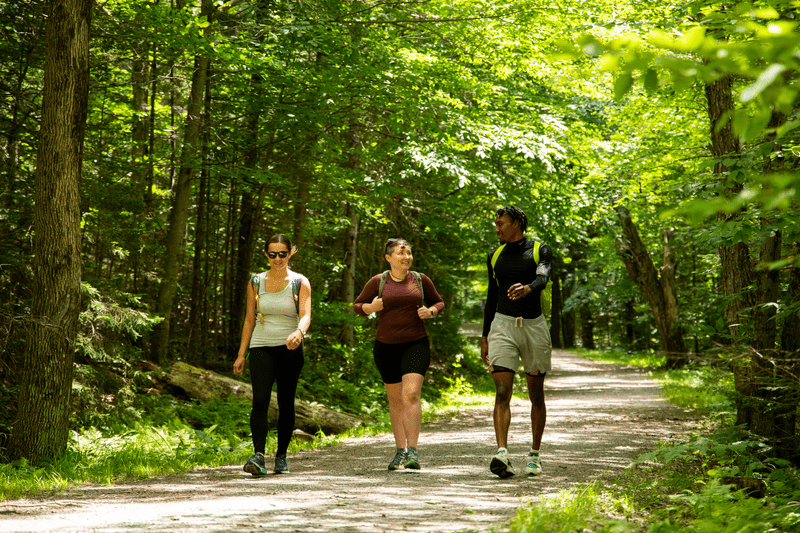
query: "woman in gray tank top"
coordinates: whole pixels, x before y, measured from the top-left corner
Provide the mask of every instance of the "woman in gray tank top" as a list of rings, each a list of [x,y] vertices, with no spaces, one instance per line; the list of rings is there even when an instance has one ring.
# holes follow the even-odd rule
[[[277,383],[277,397],[279,413],[277,424],[278,435],[274,469],[275,474],[289,472],[286,454],[294,430],[295,416],[295,397],[299,376],[304,364],[304,351],[303,340],[311,321],[311,290],[308,278],[288,269],[289,260],[296,251],[289,238],[282,234],[275,234],[268,242],[264,251],[271,268],[252,277],[248,285],[246,314],[238,356],[233,366],[234,374],[243,374],[248,351],[253,391],[253,401],[250,418],[254,452],[243,467],[243,471],[259,476],[267,473],[265,455],[268,430],[268,412],[273,384]]]

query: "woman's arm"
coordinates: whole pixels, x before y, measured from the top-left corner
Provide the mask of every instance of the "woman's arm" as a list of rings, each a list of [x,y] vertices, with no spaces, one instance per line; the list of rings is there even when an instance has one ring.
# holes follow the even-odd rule
[[[287,337],[286,344],[287,348],[293,350],[299,347],[310,325],[311,319],[311,290],[310,283],[306,277],[302,276],[298,297],[299,311],[299,315],[298,328]]]
[[[239,375],[243,374],[246,355],[249,348],[250,342],[255,325],[255,295],[253,283],[248,280],[247,297],[247,303],[245,316],[240,345],[237,358],[233,366],[234,374]]]

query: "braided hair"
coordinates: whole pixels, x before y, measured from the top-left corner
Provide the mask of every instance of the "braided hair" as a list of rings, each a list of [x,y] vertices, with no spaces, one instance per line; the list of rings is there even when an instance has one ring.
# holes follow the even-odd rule
[[[507,206],[499,208],[496,212],[496,216],[499,217],[505,215],[507,215],[511,220],[513,224],[514,221],[518,221],[521,232],[524,234],[527,228],[528,223],[526,214],[522,210],[515,206]]]

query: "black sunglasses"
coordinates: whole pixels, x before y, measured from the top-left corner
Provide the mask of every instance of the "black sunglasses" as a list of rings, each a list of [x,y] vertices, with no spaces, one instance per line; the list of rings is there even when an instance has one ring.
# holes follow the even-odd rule
[[[287,257],[289,252],[288,251],[284,251],[276,252],[269,251],[268,250],[267,255],[270,259],[275,259],[276,257],[285,258]]]

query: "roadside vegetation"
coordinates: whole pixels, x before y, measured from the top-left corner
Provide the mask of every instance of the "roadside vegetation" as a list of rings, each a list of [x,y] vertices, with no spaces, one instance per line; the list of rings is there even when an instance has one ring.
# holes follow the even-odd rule
[[[699,532],[732,533],[791,532],[800,529],[800,472],[785,461],[772,458],[767,444],[734,425],[733,385],[724,368],[713,364],[692,365],[680,370],[662,370],[663,357],[618,351],[578,350],[583,358],[647,368],[651,377],[661,383],[666,398],[704,418],[701,430],[685,442],[662,442],[660,447],[636,459],[622,475],[595,479],[534,503],[525,504],[507,528],[511,532]],[[112,410],[87,412],[75,417],[68,452],[56,460],[44,459],[35,465],[22,461],[0,465],[0,500],[30,496],[43,492],[62,490],[81,483],[114,483],[244,462],[250,452],[248,403],[233,398],[202,403],[181,400],[168,395],[135,394],[136,380],[128,381],[131,401]],[[435,374],[438,382],[424,388],[424,421],[429,421],[491,402],[492,385],[482,367],[476,346],[470,343],[455,363]],[[366,386],[361,400],[375,420],[346,434],[334,436],[317,435],[312,442],[293,441],[289,452],[334,445],[348,438],[390,431],[387,412],[380,400]],[[270,436],[268,450],[275,447],[274,435]]]
[[[579,350],[581,356],[601,361],[650,368],[650,375],[661,383],[664,394],[670,401],[704,416],[703,430],[685,442],[662,442],[659,448],[638,458],[622,475],[596,479],[520,509],[508,530],[513,533],[621,532],[680,533],[692,532],[735,533],[795,532],[800,530],[800,471],[787,461],[772,457],[771,448],[760,439],[734,425],[733,385],[730,372],[714,364],[691,365],[681,370],[661,370],[664,358],[617,351]]]

